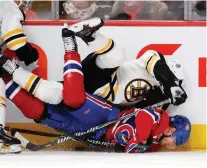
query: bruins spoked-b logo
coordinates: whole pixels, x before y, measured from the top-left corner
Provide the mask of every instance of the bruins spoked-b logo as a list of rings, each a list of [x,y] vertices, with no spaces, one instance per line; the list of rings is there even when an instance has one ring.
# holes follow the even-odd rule
[[[131,81],[126,85],[125,92],[125,99],[129,102],[133,102],[138,100],[142,100],[149,91],[151,90],[152,86],[149,82],[143,79],[135,79]]]

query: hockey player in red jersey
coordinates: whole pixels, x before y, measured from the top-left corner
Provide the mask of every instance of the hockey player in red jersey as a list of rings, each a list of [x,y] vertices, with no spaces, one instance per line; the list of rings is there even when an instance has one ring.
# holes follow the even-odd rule
[[[137,114],[133,117],[122,121],[117,123],[109,128],[106,134],[106,140],[111,140],[116,143],[124,147],[124,151],[128,153],[144,152],[150,148],[152,144],[156,144],[162,146],[164,146],[169,149],[174,149],[178,146],[183,145],[189,138],[191,130],[191,124],[188,118],[180,115],[173,116],[169,117],[167,112],[163,110],[160,110],[152,108],[146,109],[140,109]],[[136,109],[131,108],[130,110],[125,110],[120,113],[118,117],[129,114]]]
[[[80,62],[80,56],[77,51],[77,45],[75,39],[74,33],[66,28],[63,28],[63,38],[65,50],[64,61],[64,79],[63,84],[52,81],[47,81],[25,70],[17,65],[14,61],[10,60],[5,56],[0,57],[0,65],[3,70],[10,74],[11,79],[9,83],[5,76],[3,79],[6,83],[6,96],[22,111],[24,115],[31,119],[34,119],[40,123],[68,133],[74,133],[86,131],[92,127],[99,125],[124,115],[130,114],[137,109],[133,108],[122,111],[101,98],[85,93],[84,86],[82,68]],[[167,111],[159,110],[149,108],[144,110],[140,109],[135,116],[116,123],[110,127],[106,127],[96,132],[92,135],[85,137],[88,138],[98,140],[103,139],[106,141],[116,143],[124,147],[124,152],[144,152],[153,142],[158,143],[167,147],[173,148],[177,145],[182,145],[189,139],[191,128],[190,120],[183,116],[179,116],[169,117]]]
[[[144,107],[158,102],[163,100],[167,97],[171,97],[172,103],[173,105],[177,106],[185,102],[188,96],[182,86],[183,76],[181,67],[182,67],[178,61],[166,61],[162,54],[152,50],[147,51],[138,59],[127,62],[124,49],[119,46],[114,40],[106,36],[98,30],[104,25],[104,21],[99,18],[94,18],[92,19],[83,21],[73,25],[70,27],[76,34],[79,37],[86,43],[93,52],[90,54],[82,61],[82,65],[84,76],[85,87],[87,92],[97,95],[111,102],[120,106],[128,107],[136,104],[137,107]]]

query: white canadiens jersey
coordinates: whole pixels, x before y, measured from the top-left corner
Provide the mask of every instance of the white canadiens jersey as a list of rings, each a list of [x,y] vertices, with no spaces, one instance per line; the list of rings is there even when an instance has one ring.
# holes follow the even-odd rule
[[[27,40],[26,36],[24,36],[24,30],[23,30],[21,22],[24,21],[24,17],[17,4],[12,0],[3,0],[5,1],[0,1],[0,29],[1,41],[4,40],[2,41],[6,42],[8,48],[12,50],[16,50],[26,44],[26,40]]]
[[[96,90],[94,94],[95,94],[106,99],[114,104],[117,104],[125,106],[133,105],[142,100],[145,96],[152,88],[155,85],[160,85],[159,80],[158,82],[154,76],[154,67],[157,61],[160,60],[159,54],[157,54],[157,52],[148,51],[140,58],[136,60],[130,61],[132,62],[127,62],[120,66],[117,70],[112,76],[112,79],[111,84],[106,84],[106,85]],[[110,93],[110,85],[113,87],[113,93]],[[114,94],[114,98],[113,96],[112,94]]]

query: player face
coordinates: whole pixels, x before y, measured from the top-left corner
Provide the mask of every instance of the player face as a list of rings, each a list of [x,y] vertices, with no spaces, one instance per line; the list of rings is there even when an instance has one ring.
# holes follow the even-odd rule
[[[164,131],[163,135],[164,133],[165,136],[160,142],[161,145],[166,147],[168,149],[174,149],[176,146],[176,141],[175,137],[172,137],[172,134],[177,130],[175,128],[169,127]]]

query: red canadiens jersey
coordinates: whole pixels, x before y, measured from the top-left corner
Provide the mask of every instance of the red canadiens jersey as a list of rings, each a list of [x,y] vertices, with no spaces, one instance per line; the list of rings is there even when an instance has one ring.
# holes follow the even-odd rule
[[[130,149],[130,146],[136,144],[146,142],[149,137],[151,136],[155,139],[156,139],[158,135],[166,130],[169,125],[169,116],[167,112],[163,110],[160,110],[152,108],[148,108],[147,110],[143,109],[139,110],[135,116],[128,119],[126,119],[116,123],[116,124],[111,126],[108,130],[106,134],[106,140],[112,142],[117,143],[116,136],[114,135],[121,133],[126,137],[127,143],[125,147],[125,152]],[[132,108],[134,109],[126,110],[120,113],[119,117],[130,114],[136,110],[136,108]]]

